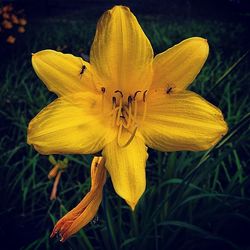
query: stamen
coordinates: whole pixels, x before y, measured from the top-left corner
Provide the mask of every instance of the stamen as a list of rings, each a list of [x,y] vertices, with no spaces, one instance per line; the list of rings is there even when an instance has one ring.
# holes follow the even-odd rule
[[[130,95],[128,98],[128,118],[126,126],[127,128],[131,125],[132,111],[132,98]]]
[[[116,98],[114,97],[112,97],[112,112],[113,126],[115,126],[116,118],[117,117],[113,117],[116,115]]]
[[[106,116],[110,116],[113,118],[111,118],[113,122],[113,126],[117,125],[116,124],[116,119],[117,115],[116,117],[119,107],[113,107],[111,112],[107,113]]]
[[[147,102],[144,102],[143,108],[143,112],[142,123],[145,119],[147,110]]]
[[[136,95],[142,91],[136,91],[133,97],[134,101],[136,99]]]
[[[122,113],[122,99],[121,97],[119,101],[118,114],[117,112],[116,123],[118,127],[120,124],[120,117]]]
[[[128,105],[130,105],[131,104],[133,99],[132,98],[130,95],[128,98]]]
[[[105,87],[101,87],[101,90],[103,94],[107,91],[106,90]]]
[[[120,93],[121,97],[123,97],[123,93],[119,90],[117,90],[113,93]]]
[[[114,109],[116,106],[116,98],[114,97],[112,97],[112,105]]]
[[[118,133],[117,142],[119,146],[123,148],[123,147],[127,147],[132,141],[135,136],[137,129],[137,127],[135,127],[130,137],[126,143],[125,144],[121,144],[120,140],[121,138],[122,133],[122,129],[123,125],[121,124],[120,124]]]
[[[144,103],[143,108],[143,112],[142,123],[145,119],[147,110],[147,104],[146,99],[148,90],[146,90],[145,92],[144,90],[143,97],[143,101]]]
[[[146,95],[148,91],[147,89],[145,92],[144,90],[143,97],[143,102],[147,101],[146,100]]]
[[[129,121],[129,111],[127,106],[126,106],[124,107],[123,108],[123,114],[125,118],[126,123],[123,124],[124,129],[125,128],[128,128],[130,124]]]
[[[137,102],[134,98],[134,113],[132,118],[133,118],[132,125],[133,127],[136,121],[137,111]]]
[[[125,147],[129,145],[135,136],[138,126],[137,120],[138,112],[138,106],[137,95],[143,91],[136,91],[133,95],[129,95],[127,99],[127,103],[124,103],[123,94],[120,90],[117,90],[113,92],[115,93],[119,93],[119,96],[113,96],[112,99],[112,109],[111,113],[113,121],[113,126],[118,126],[118,130],[117,141],[119,146],[121,147]],[[139,102],[143,105],[143,109],[142,120],[144,120],[146,115],[147,109],[147,105],[146,100],[148,89],[143,92],[142,98],[143,97],[141,101]],[[124,132],[123,129],[129,130],[131,134],[126,142],[121,141],[122,136]]]

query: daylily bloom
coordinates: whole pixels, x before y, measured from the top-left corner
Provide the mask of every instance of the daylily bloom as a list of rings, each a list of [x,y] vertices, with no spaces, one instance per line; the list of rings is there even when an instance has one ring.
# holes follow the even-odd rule
[[[90,154],[101,151],[105,161],[105,167],[110,174],[115,191],[134,209],[146,186],[145,168],[148,156],[147,147],[168,152],[172,151],[187,150],[193,151],[206,150],[214,146],[227,131],[227,125],[220,110],[197,94],[186,89],[201,70],[207,58],[209,51],[207,40],[199,37],[189,38],[162,53],[154,56],[151,44],[141,28],[137,20],[127,7],[121,6],[116,6],[110,10],[104,13],[98,23],[94,40],[90,53],[90,64],[81,58],[51,50],[40,51],[32,56],[32,62],[34,69],[38,76],[45,84],[49,90],[57,94],[58,98],[46,107],[30,122],[28,130],[28,143],[34,145],[35,149],[42,154]]]

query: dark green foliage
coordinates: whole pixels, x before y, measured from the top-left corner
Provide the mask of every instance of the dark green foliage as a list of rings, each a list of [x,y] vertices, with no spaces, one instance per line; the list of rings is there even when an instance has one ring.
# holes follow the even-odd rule
[[[37,154],[26,142],[26,131],[28,122],[47,104],[55,98],[44,86],[36,76],[30,64],[31,53],[46,48],[55,49],[59,46],[68,45],[66,51],[80,56],[79,49],[83,49],[84,53],[88,54],[94,35],[96,20],[65,20],[53,18],[29,23],[28,30],[16,48],[5,52],[5,59],[1,58],[0,73],[0,92],[1,100],[0,117],[1,127],[0,154],[1,158],[0,175],[0,222],[1,249],[23,249],[27,250],[40,249],[184,249],[200,250],[209,249],[249,249],[250,212],[249,143],[250,134],[249,129],[249,56],[245,54],[247,50],[244,35],[246,28],[241,24],[201,20],[177,21],[169,20],[162,17],[141,16],[139,18],[157,53],[187,37],[200,36],[208,39],[211,51],[208,61],[191,88],[222,109],[230,129],[228,135],[214,148],[206,152],[191,152],[161,153],[149,150],[150,155],[147,165],[147,189],[133,214],[129,208],[115,193],[110,180],[107,181],[104,192],[104,198],[96,218],[89,225],[63,244],[57,239],[50,240],[49,236],[55,222],[80,201],[89,188],[90,183],[89,176],[91,156],[68,156],[69,167],[62,177],[59,187],[59,198],[53,202],[49,200],[52,184],[46,177],[51,167],[47,157]]]

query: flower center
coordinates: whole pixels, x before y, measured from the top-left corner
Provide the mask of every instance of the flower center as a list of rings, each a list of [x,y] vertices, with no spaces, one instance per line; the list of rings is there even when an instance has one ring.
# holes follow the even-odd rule
[[[112,96],[112,109],[111,113],[112,121],[112,125],[118,127],[118,131],[117,142],[120,147],[125,147],[129,145],[132,141],[135,135],[138,128],[138,116],[142,117],[141,121],[145,120],[146,110],[147,107],[146,104],[147,89],[143,92],[138,90],[133,95],[125,96],[121,90],[115,90]],[[125,143],[121,141],[124,130],[125,131],[129,132],[130,136]],[[143,105],[142,113],[138,114],[138,105]],[[106,91],[105,88],[101,88],[103,94],[103,98]],[[141,94],[140,99],[138,98]]]

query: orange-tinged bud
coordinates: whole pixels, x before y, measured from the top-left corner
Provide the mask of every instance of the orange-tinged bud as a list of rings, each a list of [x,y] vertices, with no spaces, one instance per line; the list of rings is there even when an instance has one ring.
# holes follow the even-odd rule
[[[7,29],[11,29],[13,27],[12,23],[6,20],[5,19],[2,23],[3,28]]]
[[[21,26],[18,28],[18,32],[20,33],[24,33],[25,32],[25,28]]]
[[[10,44],[14,44],[16,40],[17,39],[13,36],[11,35],[7,37],[6,42]]]
[[[3,7],[2,10],[3,12],[7,12],[12,11],[13,7],[11,5],[7,5]]]
[[[56,165],[57,163],[57,162],[53,155],[50,155],[48,159],[52,165]]]
[[[53,188],[51,193],[50,200],[52,200],[56,199],[57,195],[57,190],[58,186],[61,176],[62,172],[60,170],[56,176],[53,186]]]
[[[3,13],[3,15],[2,15],[4,19],[9,19],[10,17],[9,13],[5,13],[7,12]]]
[[[12,23],[17,24],[19,24],[19,21],[16,15],[12,14],[11,17],[11,19]]]
[[[25,26],[27,24],[27,20],[23,18],[20,18],[19,20],[19,24]]]
[[[57,174],[59,169],[59,164],[56,164],[50,171],[48,175],[48,179],[50,179],[56,177]]]
[[[94,157],[91,166],[91,189],[78,205],[73,209],[69,212],[57,222],[51,234],[51,237],[54,237],[58,232],[61,237],[61,242],[63,242],[72,235],[77,232],[86,225],[93,219],[97,212],[102,199],[102,193],[103,187],[106,181],[106,176],[105,161],[103,157]]]

